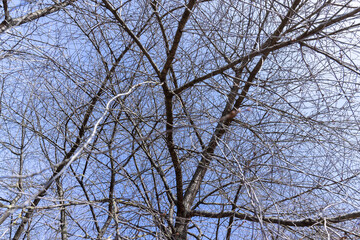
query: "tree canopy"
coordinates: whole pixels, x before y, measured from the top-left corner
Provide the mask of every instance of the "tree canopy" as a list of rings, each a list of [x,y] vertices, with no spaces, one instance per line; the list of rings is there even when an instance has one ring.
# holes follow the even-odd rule
[[[0,20],[0,180],[0,239],[7,239],[322,239],[360,239],[360,151],[359,97],[360,3],[356,1],[330,0],[254,0],[123,0],[47,1],[3,0],[0,11],[4,14]]]

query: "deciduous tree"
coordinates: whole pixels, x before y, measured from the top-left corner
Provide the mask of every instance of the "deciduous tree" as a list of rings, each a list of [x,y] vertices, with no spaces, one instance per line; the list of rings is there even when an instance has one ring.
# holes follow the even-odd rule
[[[285,239],[359,239],[360,200],[359,128],[359,28],[360,6],[358,1],[307,0],[259,1],[213,0],[53,1],[3,1],[0,29],[1,42],[0,149],[1,156],[0,237],[6,239]]]

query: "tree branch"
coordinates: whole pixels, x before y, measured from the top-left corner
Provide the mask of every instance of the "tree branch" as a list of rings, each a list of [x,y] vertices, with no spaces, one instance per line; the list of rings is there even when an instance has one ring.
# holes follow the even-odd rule
[[[22,17],[11,19],[9,15],[7,20],[6,15],[6,11],[5,14],[5,20],[1,23],[0,24],[0,33],[4,32],[12,27],[21,25],[32,21],[48,15],[52,13],[56,12],[71,4],[75,2],[77,0],[70,0],[59,3],[57,3],[49,7],[42,9],[36,11],[28,14]],[[7,0],[2,0],[5,1]]]
[[[269,223],[277,224],[285,226],[304,227],[309,227],[323,224],[324,222],[337,223],[360,218],[360,212],[356,212],[348,214],[342,215],[336,216],[338,217],[324,218],[325,217],[315,219],[311,218],[304,219],[300,220],[286,220],[277,218],[269,217],[262,217],[260,220],[259,217],[233,211],[216,213],[195,210],[190,213],[191,217],[197,216],[201,217],[216,218],[222,218],[235,217],[239,219],[255,222],[261,222],[261,221]]]

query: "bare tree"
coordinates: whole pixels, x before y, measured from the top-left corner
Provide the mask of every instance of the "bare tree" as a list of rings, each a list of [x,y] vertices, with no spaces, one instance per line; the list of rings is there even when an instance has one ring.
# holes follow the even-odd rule
[[[310,1],[306,0],[266,1],[211,0],[163,1],[155,0],[111,1],[3,1],[0,29],[1,43],[0,147],[1,158],[0,239],[275,239],[359,239],[360,202],[359,181],[359,72],[360,6],[358,1]]]

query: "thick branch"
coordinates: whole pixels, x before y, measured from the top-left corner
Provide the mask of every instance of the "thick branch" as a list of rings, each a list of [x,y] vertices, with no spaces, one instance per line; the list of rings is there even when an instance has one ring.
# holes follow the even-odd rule
[[[218,141],[225,133],[228,127],[232,122],[237,113],[237,110],[240,106],[246,96],[251,85],[257,74],[260,70],[263,63],[267,56],[271,52],[266,51],[250,74],[246,83],[239,97],[236,101],[234,105],[234,109],[228,113],[227,107],[226,105],[219,122],[211,139],[207,147],[203,153],[203,156],[199,163],[197,168],[186,191],[184,201],[185,199],[185,206],[186,210],[190,210],[196,195],[200,188],[201,183],[207,171],[209,165],[211,161],[212,155],[217,147]],[[281,33],[289,21],[295,10],[297,6],[300,2],[300,0],[295,0],[289,10],[285,17],[282,21],[278,27],[262,46],[265,50],[269,46],[276,44],[278,37]],[[179,230],[180,234],[186,231],[187,224],[183,224],[183,226]]]
[[[322,225],[325,221],[331,223],[337,223],[341,222],[348,221],[360,218],[360,212],[356,212],[335,217],[327,218],[320,218],[314,219],[310,218],[299,220],[286,220],[277,218],[269,217],[262,217],[260,220],[259,217],[237,212],[232,211],[226,212],[215,213],[204,211],[197,211],[195,210],[190,213],[191,217],[197,216],[211,218],[222,218],[235,217],[239,219],[255,222],[264,222],[282,225],[284,226],[305,227],[310,227],[316,225]]]
[[[185,196],[186,206],[189,210],[195,198],[196,194],[200,187],[200,185],[210,163],[210,160],[217,146],[218,139],[222,138],[226,131],[226,130],[231,124],[233,120],[237,113],[237,109],[239,108],[246,96],[251,85],[257,74],[260,70],[264,60],[265,60],[266,56],[263,56],[259,61],[253,70],[250,74],[247,81],[244,86],[238,98],[235,102],[234,107],[235,109],[228,114],[224,111],[222,116],[208,145],[203,154],[203,156],[200,162],[186,191]]]
[[[168,55],[167,59],[164,65],[163,69],[161,73],[161,80],[165,80],[166,75],[173,61],[180,42],[183,32],[183,30],[190,16],[191,11],[193,8],[196,2],[196,0],[190,0],[186,7],[178,26],[176,33],[174,37],[173,43]]]
[[[48,15],[52,13],[56,12],[71,4],[77,0],[70,0],[59,3],[57,3],[49,7],[42,9],[36,11],[28,14],[22,17],[11,19],[9,15],[7,20],[5,14],[5,19],[0,25],[0,33],[2,33],[8,29],[12,27],[21,25],[32,21]]]
[[[4,11],[5,21],[9,22],[10,18],[9,11],[8,12],[8,7],[7,0],[3,0],[3,5]]]

